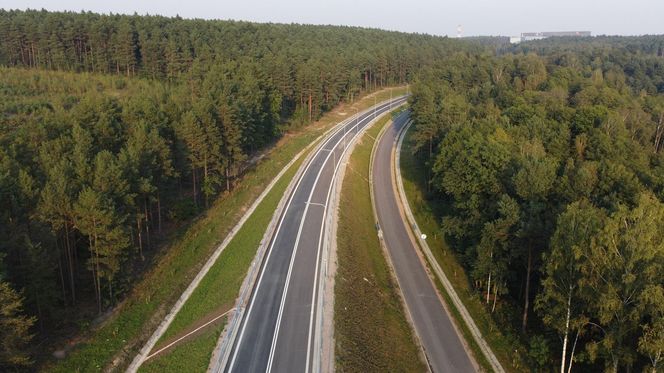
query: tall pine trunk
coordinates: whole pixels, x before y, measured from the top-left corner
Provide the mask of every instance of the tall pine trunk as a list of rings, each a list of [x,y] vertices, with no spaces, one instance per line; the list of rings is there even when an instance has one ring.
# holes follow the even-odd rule
[[[664,113],[663,111],[660,115],[658,123],[656,128],[654,144],[654,152],[657,153],[659,152],[663,134],[664,136]]]
[[[528,314],[529,304],[530,283],[530,279],[532,267],[532,249],[529,245],[528,252],[527,272],[526,275],[525,296],[523,316],[522,323],[522,332],[525,333],[526,331]]]
[[[204,174],[204,181],[202,182],[206,183],[208,180],[208,173],[207,156],[204,161],[204,168],[203,166]],[[209,197],[207,187],[206,187],[204,191],[204,199],[205,207],[207,210],[209,203]]]
[[[308,101],[309,123],[313,122],[312,121],[312,93],[310,88],[309,92]]]
[[[58,269],[63,297],[63,301],[66,306],[66,298],[67,300],[66,292],[66,288],[62,263],[62,251],[59,246],[58,243],[59,238],[56,235],[56,241],[55,239],[56,246],[56,250],[58,254]]]
[[[486,304],[489,304],[490,295],[491,281],[491,272],[489,272],[488,278],[488,282],[486,296]]]
[[[195,166],[192,161],[192,172],[193,190],[193,197],[194,205],[197,206],[197,197],[196,178],[196,171]]]
[[[76,303],[75,281],[74,274],[74,264],[73,260],[72,249],[70,240],[69,227],[68,223],[66,221],[65,226],[65,234],[66,252],[68,264],[69,273],[70,287],[72,298],[72,304]]]
[[[229,167],[228,165],[225,169],[225,173],[226,189],[228,191],[230,191],[230,172]]]
[[[158,231],[160,235],[162,232],[162,218],[161,211],[160,194],[158,190],[157,193],[157,205],[158,225]]]
[[[141,260],[144,260],[143,250],[142,237],[142,232],[141,221],[142,219],[140,215],[140,212],[137,212],[136,218],[137,228],[137,236],[139,247],[139,254],[141,258]]]
[[[495,311],[497,300],[497,291],[498,289],[496,285],[496,281],[494,281],[494,287],[493,285],[494,291],[494,296],[492,308],[491,312],[493,313]]]
[[[148,219],[147,201],[147,197],[144,197],[144,207],[145,221],[146,237],[147,249],[149,250],[151,249],[150,236],[150,231]]]

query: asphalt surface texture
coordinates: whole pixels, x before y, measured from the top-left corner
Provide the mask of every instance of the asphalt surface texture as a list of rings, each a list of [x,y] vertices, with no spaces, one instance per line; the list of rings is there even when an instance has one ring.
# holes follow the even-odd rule
[[[459,337],[426,269],[423,259],[418,253],[418,248],[409,235],[406,220],[399,207],[399,199],[394,182],[393,152],[400,129],[408,122],[408,115],[401,115],[389,125],[378,143],[372,168],[374,195],[379,227],[407,307],[432,372],[475,372],[475,368]]]
[[[406,97],[399,97],[388,103],[382,103],[360,114],[356,120],[348,121],[344,126],[340,126],[328,136],[307,165],[291,194],[270,243],[246,310],[241,321],[238,334],[233,344],[228,362],[224,368],[226,372],[284,372],[295,373],[316,370],[313,366],[314,343],[316,304],[320,267],[326,207],[331,190],[335,171],[346,145],[355,134],[360,131],[378,115],[403,102]]]

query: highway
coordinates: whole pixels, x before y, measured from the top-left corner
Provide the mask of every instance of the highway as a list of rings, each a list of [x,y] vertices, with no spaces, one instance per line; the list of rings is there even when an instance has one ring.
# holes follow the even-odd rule
[[[372,164],[374,203],[383,240],[389,255],[410,316],[423,348],[430,367],[433,372],[472,372],[476,370],[461,341],[426,269],[425,265],[407,225],[405,217],[400,209],[399,198],[395,183],[394,160],[394,151],[399,131],[410,119],[404,114],[391,123],[379,139]]]
[[[378,115],[404,102],[406,97],[399,97],[389,103],[385,102],[358,115],[356,120],[348,120],[331,132],[307,163],[283,210],[263,261],[247,307],[243,315],[225,367],[224,372],[302,372],[317,371],[314,361],[314,336],[316,331],[317,293],[320,277],[321,249],[323,242],[328,202],[339,161],[349,141]]]

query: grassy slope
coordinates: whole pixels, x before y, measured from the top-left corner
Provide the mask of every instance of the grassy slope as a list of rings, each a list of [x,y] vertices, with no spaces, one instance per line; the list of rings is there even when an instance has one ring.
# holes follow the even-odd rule
[[[464,304],[489,345],[500,361],[503,368],[509,371],[527,371],[527,366],[514,354],[515,350],[525,351],[516,338],[502,334],[497,326],[492,320],[490,314],[471,287],[464,269],[456,258],[454,253],[448,246],[438,223],[440,221],[432,207],[433,202],[426,199],[426,177],[424,164],[417,159],[411,152],[413,131],[409,131],[404,140],[401,156],[401,167],[404,189],[414,216],[421,231],[429,233],[427,241],[438,263],[446,274],[461,300]],[[435,281],[444,296],[457,321],[457,325],[462,327],[466,339],[470,344],[475,356],[483,367],[488,370],[488,363],[473,340],[469,331],[457,311],[452,305],[451,301],[439,281]]]
[[[395,282],[391,274],[373,224],[374,220],[368,181],[370,156],[375,138],[387,119],[372,127],[364,135],[354,151],[347,168],[343,184],[339,210],[339,221],[337,239],[338,268],[335,282],[335,314],[336,368],[341,372],[414,372],[427,370],[419,357],[419,351],[414,341],[414,336],[405,315]]]
[[[303,155],[300,161],[296,162],[268,195],[232,241],[179,313],[156,347],[157,349],[171,338],[181,333],[189,328],[199,320],[215,311],[219,313],[231,307],[262,237],[278,204],[280,199],[297,169],[307,155]],[[180,362],[176,356],[180,356],[179,350],[187,350],[191,344],[197,344],[197,355],[188,357],[188,359],[196,358],[202,361],[192,361],[192,366],[204,366],[203,360],[209,360],[216,343],[211,340],[204,342],[198,340],[207,338],[207,336],[194,336],[195,341],[191,340],[173,349],[173,352],[159,357],[147,363],[145,371],[150,371],[155,366],[160,366],[163,372],[179,371]],[[378,102],[383,98],[377,97]],[[365,100],[370,103],[371,99]]]
[[[175,372],[205,372],[208,366],[210,359],[210,350],[206,346],[215,344],[226,323],[220,323],[211,328],[206,329],[194,339],[186,341],[167,353],[154,358],[141,366],[140,372],[154,373]]]
[[[296,133],[291,133],[284,137],[255,168],[246,173],[232,193],[219,197],[205,214],[193,222],[188,229],[182,231],[155,261],[154,265],[135,286],[132,292],[99,329],[92,332],[90,337],[75,348],[65,360],[48,368],[55,372],[100,371],[114,359],[118,359],[120,367],[126,365],[160,322],[212,252],[241,217],[244,211],[294,155],[321,134],[331,125],[354,113],[348,105],[328,114],[318,122]],[[366,97],[352,106],[361,110],[373,104],[373,97]],[[376,95],[379,101],[390,97],[390,91],[383,91]],[[400,88],[392,90],[395,96],[406,89]],[[345,110],[345,115],[339,113]]]
[[[200,319],[216,311],[220,313],[232,307],[246,273],[256,253],[256,250],[276,208],[291,179],[304,159],[301,157],[278,182],[243,226],[215,263],[178,314],[156,347],[157,350],[163,342],[182,332]],[[177,372],[181,371],[182,357],[186,356],[186,361],[192,365],[186,370],[192,372],[197,371],[204,372],[207,368],[213,350],[217,341],[207,332],[194,337],[165,354],[147,362],[139,371],[146,371]],[[184,355],[181,351],[187,351],[196,349],[196,354]]]

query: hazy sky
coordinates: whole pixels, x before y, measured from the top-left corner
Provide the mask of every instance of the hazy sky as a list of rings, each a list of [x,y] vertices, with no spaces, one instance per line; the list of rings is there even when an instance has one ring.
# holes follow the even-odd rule
[[[157,14],[169,16],[179,15],[185,18],[229,19],[268,22],[349,25],[442,35],[456,35],[457,26],[462,25],[464,35],[515,35],[527,31],[592,31],[593,35],[608,34],[636,35],[643,34],[664,34],[664,0],[432,0],[284,0],[280,1],[250,0],[17,0],[0,0],[0,8],[9,9],[86,10],[104,13]]]

